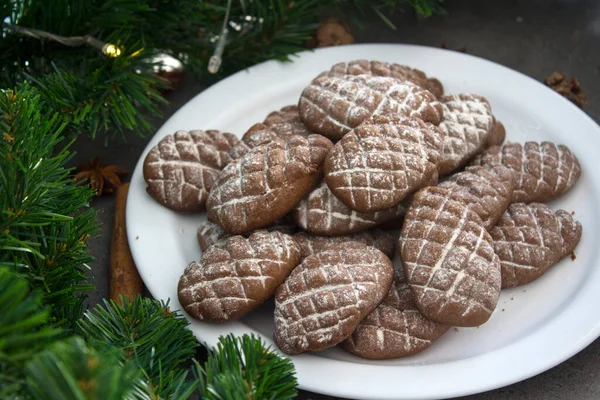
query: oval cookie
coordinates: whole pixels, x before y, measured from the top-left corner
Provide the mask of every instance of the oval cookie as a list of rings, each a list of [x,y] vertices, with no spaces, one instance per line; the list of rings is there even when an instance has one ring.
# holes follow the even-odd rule
[[[238,236],[230,237],[223,248],[214,246],[205,253],[199,263],[193,262],[188,265],[179,281],[178,288],[179,301],[187,313],[196,319],[217,322],[224,322],[240,318],[263,303],[273,295],[276,289],[299,263],[300,257],[300,250],[291,236],[276,232],[269,233],[265,229],[254,232],[249,238]]]
[[[495,226],[511,202],[513,191],[513,175],[511,170],[501,165],[497,165],[489,168],[481,167],[469,167],[464,171],[453,175],[447,180],[437,186],[447,188],[454,192],[460,194],[463,201],[467,203],[481,218],[485,228],[488,231]]]
[[[515,186],[512,203],[548,202],[562,195],[571,189],[579,179],[581,172],[580,164],[576,156],[564,145],[556,145],[550,142],[526,142],[525,144],[508,142],[504,145],[489,147],[473,164],[486,166],[501,164],[509,168],[514,172]]]
[[[208,219],[217,223],[228,233],[243,234],[269,225],[286,214],[297,205],[302,198],[313,189],[318,181],[323,161],[332,144],[328,139],[319,135],[311,135],[307,138],[295,135],[286,139],[277,138],[270,143],[253,149],[241,158],[233,161],[223,170],[214,184],[207,201]]]
[[[494,249],[500,260],[502,276],[502,288],[514,287],[527,284],[542,276],[548,269],[573,250],[580,240],[582,229],[580,223],[573,220],[570,214],[562,210],[555,212],[546,205],[538,203],[525,204],[521,203],[515,203],[510,206],[497,224],[490,232],[493,239]]]
[[[408,81],[402,82],[390,77],[376,77],[365,75],[352,76],[348,75],[342,77],[334,76],[330,77],[326,76],[315,79],[309,86],[304,89],[299,101],[299,110],[301,118],[308,128],[333,140],[337,140],[367,119],[374,115],[399,115],[416,117],[436,125],[440,124],[443,114],[443,108],[432,93]]]
[[[306,257],[277,290],[275,298],[275,319],[274,341],[283,352],[289,354],[297,354],[308,351],[318,351],[336,345],[351,335],[358,323],[380,303],[389,290],[393,277],[393,267],[391,261],[380,251],[371,247],[367,247],[360,249],[330,250]]]
[[[370,231],[366,231],[345,236],[322,236],[312,235],[306,232],[298,232],[293,236],[301,250],[301,257],[304,258],[310,255],[318,253],[327,250],[342,250],[346,248],[346,244],[350,242],[358,242],[376,248],[382,252],[387,256],[392,258],[394,250],[394,240],[390,234],[379,229],[375,229]]]
[[[438,98],[443,95],[443,86],[440,81],[434,78],[428,78],[424,72],[404,65],[379,61],[372,61],[361,59],[336,64],[327,72],[320,74],[319,77],[324,76],[364,75],[392,77],[402,81],[410,81],[419,86],[430,91]]]
[[[400,205],[384,210],[371,213],[360,213],[348,207],[337,198],[331,191],[324,180],[319,186],[309,193],[292,211],[292,215],[296,224],[303,229],[313,234],[331,236],[346,235],[368,229],[404,214],[404,208],[400,208]]]
[[[486,322],[493,312],[497,304],[501,288],[500,265],[498,257],[494,252],[491,235],[485,230],[480,217],[447,188],[429,187],[417,192],[406,214],[399,242],[400,252],[407,281],[415,297],[415,302],[419,310],[427,317],[436,322],[453,326],[477,326]]]
[[[230,153],[231,159],[238,159],[251,149],[267,143],[278,137],[288,137],[294,135],[299,135],[305,137],[313,133],[304,124],[299,117],[298,107],[294,105],[282,107],[281,110],[272,112],[266,117],[263,123],[254,124],[243,136],[240,142],[231,149]]]
[[[227,243],[227,239],[235,235],[225,232],[225,230],[217,224],[210,221],[205,221],[197,228],[197,240],[200,248],[203,252],[214,246],[224,247]],[[277,231],[278,232],[290,235],[294,234],[297,230],[296,225],[295,227],[288,218],[285,217],[276,221],[271,225],[265,228],[269,232]]]
[[[325,181],[332,192],[348,207],[359,212],[373,212],[383,210],[394,206],[428,182],[437,169],[440,155],[441,135],[436,127],[414,118],[374,116],[343,137],[330,151],[325,162]]]
[[[203,210],[210,190],[221,170],[230,160],[228,152],[239,140],[232,133],[224,133],[214,130],[194,130],[190,131],[179,131],[162,139],[146,156],[143,166],[143,175],[147,185],[146,189],[149,195],[162,205],[172,210],[180,212],[197,212]]]
[[[445,176],[467,164],[472,158],[482,151],[488,144],[489,137],[492,131],[494,120],[489,102],[484,97],[472,94],[447,95],[440,99],[444,110],[444,116],[439,126],[443,134],[443,145],[440,158],[439,171],[440,176]]]
[[[414,295],[405,280],[402,271],[396,274],[396,278],[383,302],[360,323],[349,338],[343,342],[344,349],[363,358],[372,359],[387,359],[403,357],[418,353],[426,349],[444,334],[450,327],[432,321],[424,316],[417,308],[414,301]]]

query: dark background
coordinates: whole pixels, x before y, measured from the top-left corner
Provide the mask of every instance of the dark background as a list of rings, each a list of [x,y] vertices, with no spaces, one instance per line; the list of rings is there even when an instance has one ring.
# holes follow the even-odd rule
[[[596,122],[600,121],[600,1],[592,0],[534,0],[524,1],[446,0],[444,5],[449,15],[424,19],[415,17],[413,13],[399,14],[390,18],[398,30],[392,30],[377,17],[369,17],[362,21],[363,29],[353,28],[356,43],[407,43],[438,47],[444,43],[451,49],[465,48],[468,53],[494,61],[526,74],[540,81],[554,70],[578,77],[589,98],[589,103],[584,109]],[[519,399],[600,399],[600,339],[587,348],[569,360],[546,372],[522,382],[501,389],[463,398],[474,400]],[[110,241],[114,204],[114,196],[104,196],[93,201],[92,206],[100,210],[99,218],[102,224],[100,235],[89,242],[89,250],[96,259],[91,265],[95,291],[90,293],[90,306],[108,296],[108,274]],[[73,149],[78,152],[73,165],[84,162],[98,154],[103,164],[116,164],[132,172],[149,138],[142,139],[131,135],[127,143],[112,142],[106,148],[102,138],[95,141],[82,138]],[[206,87],[185,78],[176,90],[168,95],[169,104],[164,111],[164,117],[155,119],[156,129],[180,107]],[[301,391],[300,399],[325,400],[334,398]]]

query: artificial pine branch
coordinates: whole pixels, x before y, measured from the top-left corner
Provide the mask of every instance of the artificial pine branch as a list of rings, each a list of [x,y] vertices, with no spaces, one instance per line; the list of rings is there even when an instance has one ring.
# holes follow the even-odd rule
[[[80,317],[85,296],[81,293],[94,287],[87,282],[86,264],[93,259],[86,254],[86,241],[96,230],[95,211],[88,207],[92,194],[90,188],[74,185],[69,170],[65,166],[71,157],[67,145],[63,145],[63,131],[70,121],[67,117],[50,112],[39,94],[26,85],[17,92],[10,90],[0,92],[0,185],[3,189],[0,193],[0,266],[8,266],[27,279],[31,288],[39,288],[44,295],[43,302],[50,307],[53,325],[63,325],[70,330],[74,325],[74,321]]]
[[[283,400],[295,398],[297,382],[292,361],[279,355],[269,348],[265,348],[264,342],[259,338],[253,335],[245,335],[236,338],[232,334],[220,338],[217,348],[209,350],[208,358],[204,366],[196,365],[201,399],[209,400]]]
[[[6,267],[0,267],[0,399],[17,398],[23,394],[25,377],[24,368],[25,363],[50,343],[60,337],[61,331],[47,325],[50,318],[48,310],[42,306],[42,293],[38,290],[30,292],[28,282]]]
[[[137,297],[134,301],[129,301],[123,297],[121,306],[115,301],[104,300],[104,304],[96,306],[92,311],[87,312],[79,324],[81,333],[91,345],[101,347],[108,345],[122,350],[122,360],[138,365],[143,372],[142,378],[146,383],[145,392],[151,399],[166,398],[187,398],[195,390],[196,382],[188,380],[188,371],[183,364],[193,358],[198,344],[192,332],[186,328],[190,323],[178,313],[170,310],[168,305],[152,299]]]

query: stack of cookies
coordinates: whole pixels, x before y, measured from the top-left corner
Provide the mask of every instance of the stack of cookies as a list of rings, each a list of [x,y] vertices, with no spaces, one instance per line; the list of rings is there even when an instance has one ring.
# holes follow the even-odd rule
[[[297,103],[273,112],[238,139],[235,135],[212,130],[180,131],[164,138],[146,157],[143,170],[148,192],[156,201],[175,212],[207,212],[208,221],[198,228],[197,237],[203,256],[186,267],[178,285],[179,300],[188,315],[199,320],[220,323],[239,319],[274,297],[274,342],[286,354],[319,351],[337,345],[361,357],[376,359],[404,357],[424,350],[453,326],[474,327],[485,323],[494,312],[502,289],[531,283],[574,250],[582,235],[582,226],[565,210],[554,210],[543,204],[564,194],[576,184],[581,172],[578,160],[565,145],[547,142],[505,143],[505,127],[494,116],[489,102],[482,96],[468,93],[445,95],[440,81],[408,66],[375,61],[359,60],[337,64],[308,83]],[[394,265],[391,260],[397,250],[402,260]]]

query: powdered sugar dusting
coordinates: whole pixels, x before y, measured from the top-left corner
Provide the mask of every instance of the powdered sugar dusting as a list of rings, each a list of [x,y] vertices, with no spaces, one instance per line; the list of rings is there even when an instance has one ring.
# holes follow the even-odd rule
[[[281,233],[262,230],[254,232],[248,239],[239,236],[228,238],[224,247],[212,247],[204,254],[200,263],[192,262],[185,270],[179,282],[178,291],[180,301],[185,310],[196,319],[222,322],[238,318],[261,304],[269,298],[297,264],[300,258],[299,249],[291,237]]]
[[[581,172],[579,161],[565,145],[556,145],[550,142],[539,142],[513,143],[509,142],[500,147],[496,146],[488,149],[476,162],[487,167],[500,163],[513,171],[515,179],[515,187],[512,202],[545,202],[555,199],[570,190],[579,179]]]
[[[432,175],[437,168],[442,140],[439,131],[434,127],[414,118],[376,116],[365,122],[342,138],[331,150],[325,162],[325,179],[329,188],[340,200],[350,208],[362,212],[374,212],[392,207],[423,185]]]
[[[305,192],[293,190],[293,186],[300,180],[316,176],[327,153],[332,145],[330,141],[318,135],[312,135],[307,138],[292,136],[286,139],[277,138],[265,146],[256,147],[239,159],[233,161],[224,169],[215,183],[207,201],[207,207],[210,219],[219,223],[226,231],[234,233],[244,233],[256,228],[266,226],[282,216],[297,203],[291,196],[304,196]],[[290,204],[288,209],[283,208],[283,204]]]
[[[382,300],[390,286],[393,275],[393,265],[380,251],[368,248],[343,251],[329,250],[307,257],[276,292],[275,323],[274,339],[279,348],[290,355],[306,351],[323,349],[337,344],[351,334],[356,324]]]
[[[334,139],[338,139],[374,114],[414,116],[436,125],[440,122],[443,112],[442,107],[431,93],[408,81],[402,82],[390,77],[377,77],[365,75],[349,75],[341,77],[335,76],[317,78],[303,91],[299,103],[300,116],[306,125],[312,130]]]
[[[397,213],[395,208],[369,213],[360,213],[348,207],[337,198],[331,191],[324,181],[305,198],[302,200],[294,210],[292,215],[296,223],[302,228],[309,232],[319,235],[342,235],[356,232],[368,229],[382,222],[395,218]]]
[[[495,225],[511,202],[513,191],[513,176],[511,170],[501,165],[496,165],[488,168],[482,167],[469,167],[464,171],[453,175],[447,180],[439,184],[440,187],[448,188],[455,193],[459,193],[463,202],[467,203],[471,209],[479,215],[488,231]]]
[[[389,257],[393,256],[394,244],[394,240],[390,234],[378,229],[361,232],[343,236],[318,236],[303,232],[295,233],[294,238],[300,247],[302,258],[327,250],[339,250],[357,247],[362,248],[366,246],[371,246],[376,248],[385,254]]]
[[[238,140],[234,135],[211,130],[205,131],[196,130],[192,131],[179,131],[162,139],[147,155],[144,164],[144,178],[148,186],[147,191],[156,200],[163,205],[173,210],[185,212],[195,212],[203,209],[210,190],[221,169],[230,161],[228,153],[231,147],[237,144]]]
[[[492,131],[494,120],[489,103],[484,97],[471,94],[460,94],[441,97],[441,101],[444,109],[444,117],[439,126],[445,135],[440,166],[440,175],[446,175],[463,166],[474,156],[483,150]]]
[[[555,212],[547,206],[539,203],[526,204],[522,203],[516,203],[511,205],[498,223],[490,232],[494,242],[494,249],[500,260],[502,271],[502,288],[513,287],[530,283],[542,275],[553,265],[572,251],[579,241],[581,234],[581,225],[574,221],[570,214],[562,210]]]
[[[447,189],[438,187],[429,187],[418,192],[407,212],[399,243],[407,280],[415,296],[415,300],[420,311],[432,320],[450,325],[461,326],[474,326],[482,324],[489,318],[497,303],[500,290],[500,268],[498,259],[493,250],[491,238],[484,228],[481,219],[464,203]]]
[[[383,302],[362,321],[357,327],[350,338],[344,342],[344,348],[353,353],[366,358],[375,359],[384,359],[402,357],[414,354],[424,350],[445,333],[450,327],[436,323],[428,319],[416,308],[412,292],[404,279],[403,273],[400,273]]]

